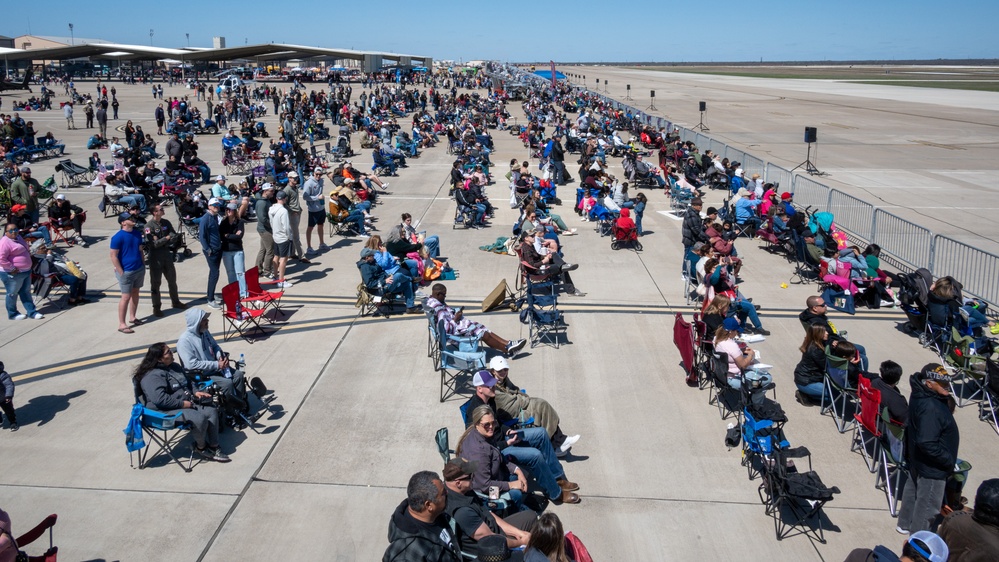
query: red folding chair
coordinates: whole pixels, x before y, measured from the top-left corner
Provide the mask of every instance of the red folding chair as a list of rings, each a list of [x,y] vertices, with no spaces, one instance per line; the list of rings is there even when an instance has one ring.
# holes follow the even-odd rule
[[[222,292],[223,303],[222,308],[222,314],[225,321],[223,325],[223,340],[227,341],[234,333],[238,333],[241,337],[249,343],[253,343],[253,339],[248,334],[258,331],[266,335],[266,331],[260,324],[260,318],[264,316],[267,308],[256,308],[244,306],[239,296],[239,288],[238,283],[232,282],[223,287]]]
[[[692,325],[684,320],[681,313],[675,313],[674,332],[673,340],[680,354],[682,362],[682,366],[685,373],[688,386],[698,386],[698,380],[697,367],[695,361],[695,333]]]
[[[243,299],[244,302],[247,301],[262,303],[265,307],[273,307],[277,314],[284,315],[280,309],[280,301],[284,294],[284,290],[270,291],[263,289],[259,280],[259,269],[255,267],[245,272],[245,281],[249,297]]]
[[[51,514],[32,529],[18,537],[16,541],[19,548],[22,548],[38,539],[47,531],[49,535],[49,548],[41,556],[34,556],[28,555],[26,559],[29,562],[56,562],[58,549],[53,543],[53,533],[52,529],[56,523],[57,518],[57,514]]]
[[[881,431],[879,425],[881,402],[881,391],[871,388],[871,380],[861,375],[858,378],[858,387],[857,391],[860,403],[860,411],[853,414],[856,424],[851,448],[852,452],[860,452],[864,459],[869,471],[873,473],[877,472],[880,458]]]

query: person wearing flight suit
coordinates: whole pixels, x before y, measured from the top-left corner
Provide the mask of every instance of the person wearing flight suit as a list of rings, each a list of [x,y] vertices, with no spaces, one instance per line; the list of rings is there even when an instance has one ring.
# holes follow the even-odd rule
[[[186,305],[180,301],[176,279],[173,254],[173,247],[180,235],[175,230],[169,220],[163,218],[164,210],[162,205],[155,205],[152,210],[151,220],[144,225],[143,232],[144,242],[148,251],[148,262],[151,284],[151,297],[154,316],[163,317],[160,292],[161,278],[165,276],[173,308],[178,309],[186,309]]]

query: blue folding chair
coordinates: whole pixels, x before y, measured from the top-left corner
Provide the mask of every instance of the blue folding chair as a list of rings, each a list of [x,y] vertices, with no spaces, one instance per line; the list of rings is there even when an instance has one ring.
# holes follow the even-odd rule
[[[447,334],[444,325],[444,321],[440,320],[437,324],[438,354],[436,365],[441,377],[441,384],[440,401],[443,402],[450,396],[457,393],[460,378],[470,378],[475,371],[485,369],[486,363],[486,353],[479,349],[479,339],[472,337],[452,336]]]

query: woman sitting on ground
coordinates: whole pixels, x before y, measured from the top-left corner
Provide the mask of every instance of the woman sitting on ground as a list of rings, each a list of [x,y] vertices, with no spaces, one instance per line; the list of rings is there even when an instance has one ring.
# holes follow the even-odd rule
[[[802,355],[794,371],[794,382],[796,386],[795,399],[804,406],[811,406],[821,402],[823,393],[823,383],[826,370],[826,342],[828,338],[828,333],[825,326],[812,324],[807,328],[803,342],[799,349]]]

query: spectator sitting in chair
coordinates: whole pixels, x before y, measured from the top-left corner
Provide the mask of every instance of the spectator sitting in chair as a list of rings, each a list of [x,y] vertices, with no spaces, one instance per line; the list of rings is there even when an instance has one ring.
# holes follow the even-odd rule
[[[456,310],[446,305],[447,287],[440,283],[436,283],[431,288],[431,296],[426,299],[425,306],[430,309],[433,313],[435,323],[444,322],[444,329],[447,334],[457,336],[472,336],[479,337],[488,347],[502,352],[509,356],[513,356],[525,346],[527,342],[524,338],[514,341],[504,339],[481,324],[470,320],[463,317],[463,307]]]
[[[45,247],[51,249],[53,246],[50,233],[47,227],[41,225],[36,223],[29,214],[25,205],[21,204],[17,204],[10,208],[12,213],[11,221],[18,226],[20,234],[25,240],[39,239],[44,241]]]
[[[579,489],[578,484],[567,480],[563,468],[557,459],[545,432],[540,428],[530,428],[519,430],[508,429],[500,423],[495,411],[485,400],[493,400],[482,396],[493,393],[491,387],[496,381],[485,371],[481,371],[473,377],[477,395],[473,396],[466,430],[459,440],[455,450],[455,455],[475,462],[477,469],[472,477],[472,489],[485,493],[490,486],[496,486],[501,492],[509,492],[513,502],[520,506],[528,489],[527,477],[524,471],[529,471],[549,499],[556,502],[576,504],[580,503],[580,496],[574,492]]]
[[[186,329],[179,336],[176,345],[180,360],[185,369],[192,371],[200,371],[207,376],[227,394],[237,400],[238,408],[249,415],[249,406],[243,372],[239,370],[223,351],[209,331],[209,313],[199,308],[190,308],[185,311]]]
[[[754,194],[749,193],[738,199],[735,205],[735,209],[736,223],[742,226],[748,225],[747,230],[752,238],[762,223],[761,219],[757,215],[755,210],[762,202],[755,198]]]
[[[838,332],[829,321],[826,315],[828,308],[822,296],[810,296],[806,301],[806,309],[799,314],[799,321],[806,326],[812,324],[823,326],[826,330],[828,334],[828,340],[830,347],[836,347],[840,341],[846,341],[845,336],[847,332]],[[866,355],[866,348],[854,342],[854,346],[860,357],[860,365],[862,370],[866,371],[868,368],[868,359]]]
[[[902,367],[894,361],[888,360],[881,363],[879,370],[880,376],[871,379],[872,388],[881,392],[881,404],[886,407],[891,418],[905,426],[908,421],[908,404],[905,398],[901,393],[897,385],[903,373]]]
[[[748,346],[742,347],[734,338],[740,333],[739,322],[735,317],[729,317],[724,321],[722,326],[715,334],[714,348],[717,354],[727,357],[728,370],[727,381],[729,386],[735,389],[741,389],[743,378],[749,383],[758,380],[763,390],[772,383],[772,377],[769,373],[756,371],[752,368],[753,364],[758,362],[755,351]],[[753,394],[754,401],[762,398],[763,392]]]
[[[504,518],[492,513],[479,497],[475,495],[472,489],[472,477],[478,470],[476,463],[462,458],[455,458],[445,465],[442,473],[447,492],[446,511],[456,523],[455,531],[463,553],[479,555],[478,542],[488,536],[502,536],[508,547],[515,548],[525,546],[530,538],[529,530],[537,519],[537,514],[529,509],[518,512]]]
[[[360,271],[363,283],[367,290],[373,293],[386,295],[395,294],[402,294],[405,300],[406,314],[419,314],[423,312],[422,307],[416,306],[415,301],[412,278],[401,269],[389,276],[376,261],[376,251],[365,246],[360,253],[360,259],[356,264]]]
[[[195,451],[202,457],[222,463],[231,461],[219,445],[219,412],[215,407],[200,405],[200,400],[211,399],[211,394],[195,390],[185,374],[182,367],[175,362],[173,352],[166,343],[154,343],[149,349],[133,375],[133,379],[140,388],[147,408],[165,412],[181,414],[181,421],[190,422],[195,442]]]
[[[407,486],[407,498],[396,507],[390,519],[388,531],[389,544],[382,558],[383,562],[427,561],[440,562],[463,562],[457,537],[452,536],[451,519],[445,512],[447,500],[447,489],[437,474],[429,471],[423,471],[412,475]]]
[[[111,198],[116,199],[120,202],[129,206],[136,205],[142,215],[147,214],[147,204],[145,196],[139,193],[137,188],[128,188],[123,186],[116,175],[109,175],[105,179],[106,183],[105,192]],[[96,185],[98,180],[94,180]]]
[[[566,436],[560,428],[560,417],[547,400],[541,398],[529,396],[526,391],[514,384],[509,378],[509,365],[506,359],[496,355],[490,360],[489,371],[497,381],[493,387],[497,412],[502,412],[511,418],[518,418],[521,412],[529,418],[534,418],[536,425],[545,429],[551,441],[557,457],[564,457],[575,443],[580,439],[580,435]]]
[[[412,221],[412,216],[408,213],[402,213],[402,226],[406,237],[410,242],[422,244],[426,249],[429,258],[436,259],[440,257],[440,241],[438,235],[427,235],[426,231],[416,231]]]
[[[74,205],[66,199],[65,195],[61,193],[56,195],[55,199],[49,208],[48,214],[50,221],[54,227],[59,228],[71,227],[75,232],[74,241],[78,243],[83,247],[87,247],[87,243],[82,236],[82,225],[86,218],[86,213],[81,207]]]
[[[542,274],[556,277],[561,286],[560,289],[567,294],[575,296],[585,296],[585,294],[577,289],[568,273],[578,268],[578,264],[572,264],[565,262],[559,253],[557,243],[553,240],[541,238],[542,231],[528,228],[522,233],[520,246],[523,259],[527,264]]]

